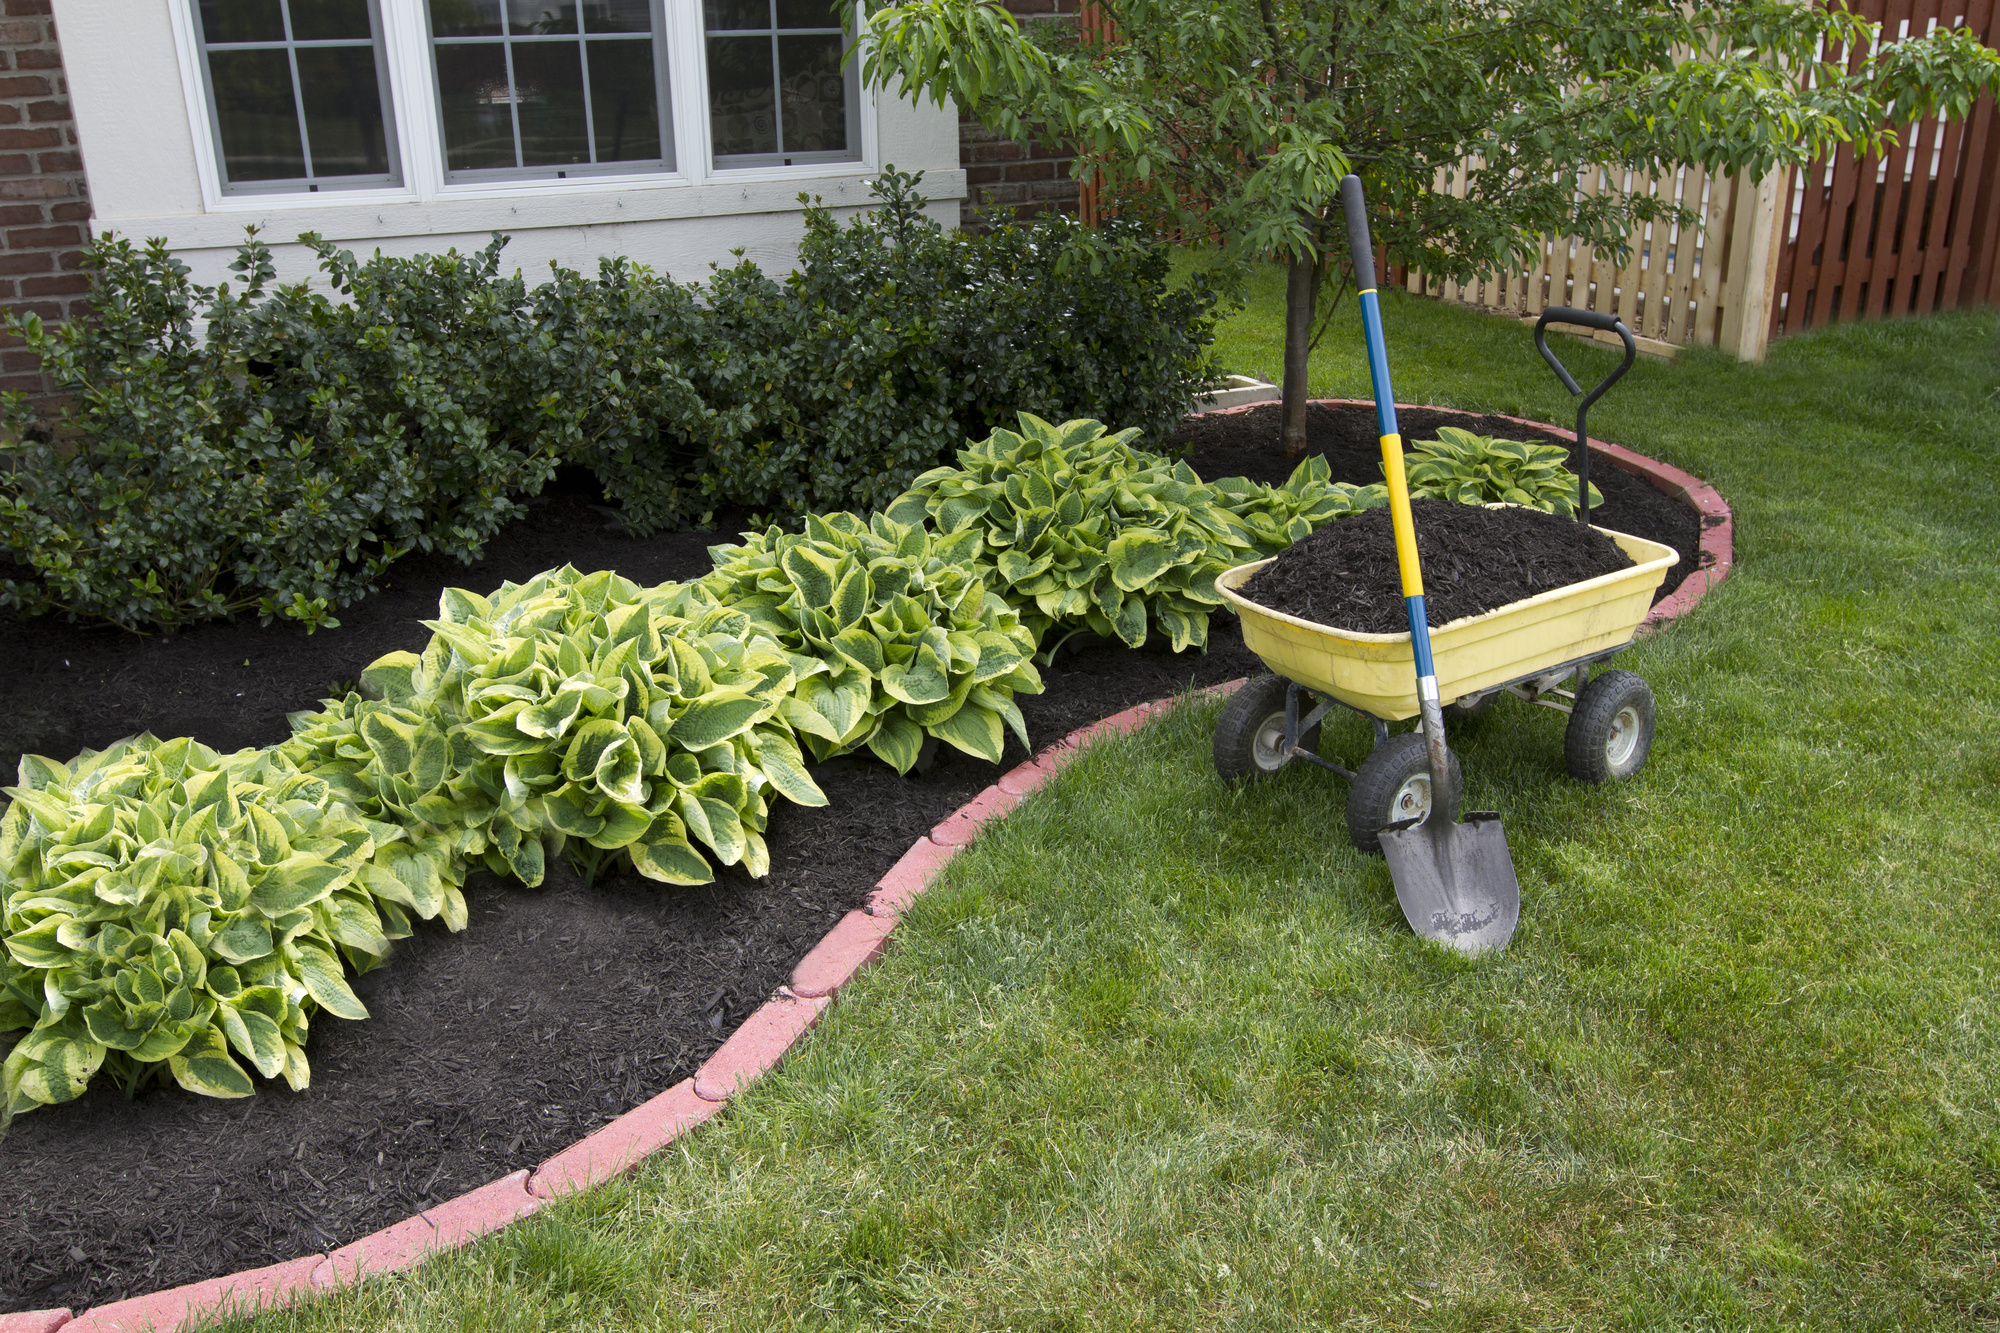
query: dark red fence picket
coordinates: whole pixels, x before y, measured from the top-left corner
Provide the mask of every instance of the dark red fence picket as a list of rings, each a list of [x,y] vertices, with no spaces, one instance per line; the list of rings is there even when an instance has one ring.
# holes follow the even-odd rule
[[[2000,134],[1993,97],[1988,94],[1967,119],[1942,124],[1934,118],[1900,130],[1897,144],[1881,154],[1858,155],[1848,148],[1793,174],[1786,195],[1790,217],[1783,244],[1777,252],[1771,333],[1796,332],[1842,320],[1925,313],[1967,306],[2000,304]],[[1967,26],[1989,46],[1994,45],[2000,0],[1854,0],[1855,11],[1881,25],[1883,42],[1924,34],[1936,27]],[[1855,51],[1848,56],[1857,65],[1869,52]]]

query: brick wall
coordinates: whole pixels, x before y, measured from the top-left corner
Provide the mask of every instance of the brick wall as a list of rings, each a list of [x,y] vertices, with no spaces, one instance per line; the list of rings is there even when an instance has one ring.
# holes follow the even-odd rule
[[[1023,216],[1052,211],[1076,215],[1079,205],[1079,183],[1071,176],[1074,149],[1061,144],[1007,142],[967,116],[960,117],[960,161],[967,173],[967,197],[962,206],[961,225],[969,228],[978,226],[978,210]],[[1003,0],[1007,9],[1021,22],[1075,22],[1080,0]]]
[[[48,321],[84,314],[87,280],[79,265],[91,210],[49,0],[0,0],[0,308],[38,314]],[[0,388],[48,393],[33,355],[18,350],[18,340],[0,334]]]

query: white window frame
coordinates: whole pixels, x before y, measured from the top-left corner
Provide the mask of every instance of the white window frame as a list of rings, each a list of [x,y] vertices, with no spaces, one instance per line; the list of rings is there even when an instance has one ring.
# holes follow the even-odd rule
[[[634,221],[644,213],[626,207],[636,194],[722,187],[764,212],[769,192],[757,186],[851,178],[880,170],[878,96],[865,91],[859,97],[859,159],[778,166],[715,167],[711,150],[705,35],[700,0],[665,0],[664,36],[676,167],[669,172],[594,172],[556,180],[543,176],[447,183],[441,119],[424,0],[378,0],[395,144],[401,159],[401,185],[290,192],[225,193],[195,7],[199,0],[167,0],[205,212],[270,216],[295,211],[324,215],[333,210],[358,215],[388,207],[485,200],[513,202],[513,216],[532,201],[537,215],[553,211],[572,224]],[[702,206],[702,213],[731,211]],[[495,217],[502,230],[512,222]],[[387,226],[386,211],[376,219]]]

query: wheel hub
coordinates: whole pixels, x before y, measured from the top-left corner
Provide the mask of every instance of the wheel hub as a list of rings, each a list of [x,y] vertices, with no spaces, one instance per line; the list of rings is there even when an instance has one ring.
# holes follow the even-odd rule
[[[1605,748],[1606,758],[1614,770],[1622,768],[1631,758],[1638,744],[1642,726],[1637,708],[1628,705],[1617,712],[1612,720]]]
[[[1286,730],[1284,713],[1280,712],[1268,717],[1255,734],[1253,745],[1255,762],[1260,769],[1269,772],[1278,770],[1287,764],[1291,757],[1285,743]]]
[[[1399,787],[1392,800],[1387,823],[1395,823],[1408,820],[1428,818],[1432,804],[1431,778],[1427,772],[1411,776]]]

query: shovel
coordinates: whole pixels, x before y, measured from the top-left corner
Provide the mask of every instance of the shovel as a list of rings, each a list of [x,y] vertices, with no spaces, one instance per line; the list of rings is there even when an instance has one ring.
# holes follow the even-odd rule
[[[1421,718],[1431,773],[1432,802],[1426,816],[1389,825],[1379,838],[1405,918],[1416,933],[1470,957],[1505,948],[1520,916],[1518,880],[1497,812],[1467,812],[1463,824],[1452,819],[1458,793],[1447,789],[1449,766],[1440,696],[1432,657],[1424,595],[1375,280],[1373,254],[1360,178],[1349,174],[1340,187],[1362,317],[1392,515],[1399,570],[1411,634]]]

